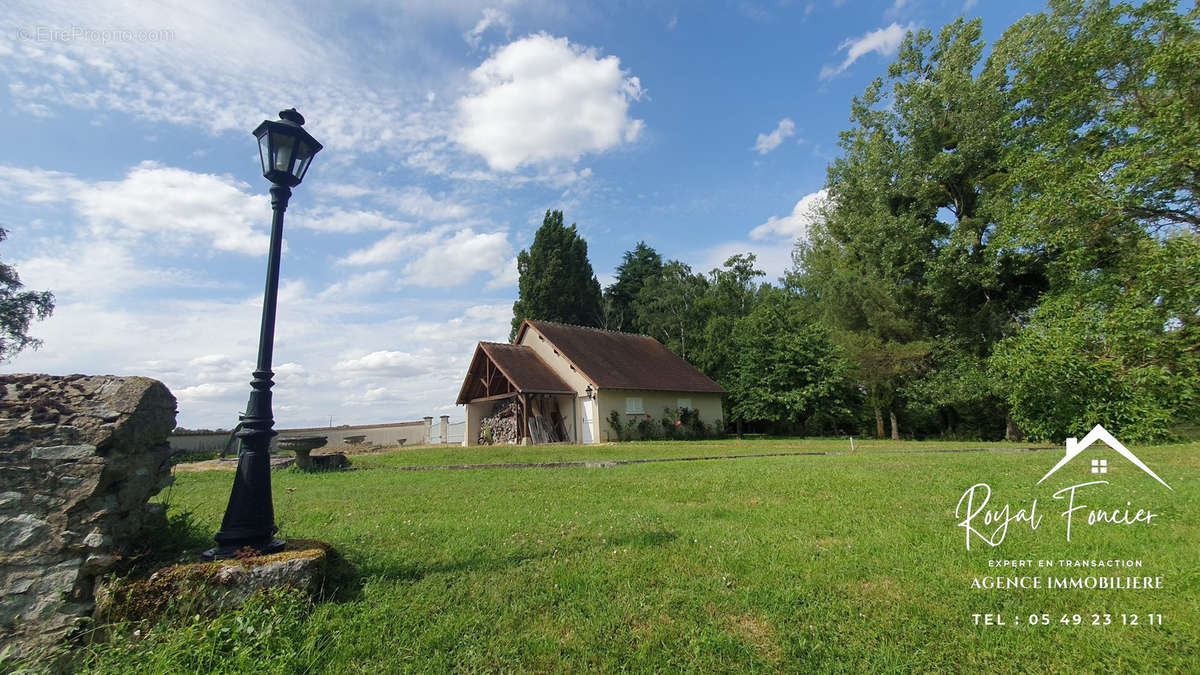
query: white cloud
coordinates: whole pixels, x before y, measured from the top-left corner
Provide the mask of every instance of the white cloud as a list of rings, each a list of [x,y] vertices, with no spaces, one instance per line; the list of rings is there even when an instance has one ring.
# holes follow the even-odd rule
[[[390,234],[366,248],[357,250],[340,259],[340,263],[353,266],[368,266],[389,265],[403,259],[409,250],[416,247],[418,236],[410,234]]]
[[[810,228],[821,216],[821,211],[828,202],[828,191],[823,189],[806,195],[799,200],[789,215],[782,217],[772,217],[749,232],[749,240],[736,240],[724,241],[692,253],[687,259],[695,261],[692,268],[699,273],[720,267],[731,255],[749,253],[756,255],[756,265],[766,273],[766,280],[773,282],[783,276],[792,266],[793,243],[806,237]]]
[[[158,239],[174,246],[200,245],[248,255],[263,255],[267,250],[269,237],[260,224],[270,219],[269,203],[262,195],[250,193],[250,186],[229,176],[219,176],[163,166],[147,160],[136,166],[120,181],[93,183],[74,194],[80,214],[87,220],[93,234],[99,237],[127,238],[134,235]]]
[[[688,258],[697,262],[693,265],[693,272],[706,273],[713,269],[721,267],[730,256],[737,254],[753,253],[756,257],[756,267],[767,274],[761,280],[773,282],[785,274],[791,265],[791,255],[792,247],[771,243],[767,244],[740,240],[722,242],[697,252]]]
[[[330,285],[317,296],[323,300],[330,300],[337,301],[370,293],[381,289],[385,287],[391,276],[387,270],[374,270],[354,275]]]
[[[585,153],[604,151],[637,140],[644,123],[629,116],[629,105],[644,95],[639,80],[621,69],[617,56],[600,56],[596,50],[571,44],[568,40],[541,33],[516,40],[500,49],[470,74],[475,92],[458,100],[458,126],[454,140],[462,147],[483,157],[493,170],[512,171],[526,163],[544,163],[556,160],[576,161]]]
[[[146,161],[132,167],[122,180],[87,182],[61,172],[0,166],[0,195],[37,204],[71,204],[94,239],[127,242],[141,238],[152,239],[168,246],[182,248],[198,244],[206,248],[258,256],[267,250],[268,236],[261,223],[270,219],[269,204],[263,196],[250,193],[248,185],[229,176],[193,172]]]
[[[512,20],[504,11],[489,7],[484,9],[482,17],[471,30],[464,34],[463,39],[474,48],[478,48],[482,40],[483,35],[489,28],[503,28],[506,36],[510,35],[513,27]]]
[[[84,186],[83,182],[66,173],[39,169],[29,169],[0,165],[0,194],[10,199],[20,199],[32,203],[48,203],[61,201],[65,195],[70,195]]]
[[[335,371],[345,376],[354,377],[408,377],[429,372],[437,367],[440,359],[431,349],[425,349],[417,354],[400,351],[379,350],[358,357],[341,361],[333,366]]]
[[[794,135],[795,131],[795,123],[789,118],[782,118],[774,130],[768,134],[758,134],[754,148],[758,152],[763,155],[767,154],[781,145],[784,140]]]
[[[410,185],[394,191],[388,187],[370,187],[346,183],[318,184],[314,188],[324,203],[331,198],[343,202],[349,201],[358,204],[370,202],[387,209],[352,209],[321,207],[308,210],[301,218],[298,225],[326,232],[360,232],[372,229],[401,229],[409,227],[409,223],[395,219],[394,215],[398,214],[422,221],[461,220],[473,214],[473,209],[467,204],[448,197],[436,196],[418,186]]]
[[[502,278],[508,269],[508,263],[514,253],[506,232],[478,233],[468,228],[457,232],[451,237],[438,241],[426,248],[420,257],[404,267],[404,278],[407,283],[418,286],[437,287],[449,287],[467,282],[478,273],[491,276],[493,280]]]
[[[863,56],[873,52],[886,57],[894,55],[897,51],[907,32],[916,28],[913,24],[902,26],[894,22],[888,26],[870,31],[856,38],[848,38],[839,45],[838,51],[846,51],[845,59],[838,65],[824,65],[820,72],[820,79],[826,80],[841,74]]]
[[[824,189],[806,195],[798,201],[789,215],[782,217],[770,217],[767,222],[754,228],[750,233],[751,240],[760,241],[777,238],[787,238],[791,240],[802,239],[806,237],[810,227],[821,218],[821,211],[828,202],[828,191]]]
[[[298,214],[289,220],[289,225],[324,232],[349,233],[372,231],[408,230],[413,226],[409,222],[395,220],[380,211],[352,210],[337,208],[317,208]]]
[[[514,252],[506,232],[477,232],[469,227],[456,230],[448,226],[441,226],[428,231],[390,234],[367,247],[352,252],[338,262],[352,266],[386,266],[400,269],[402,284],[423,287],[442,288],[456,286],[469,282],[478,274],[489,276],[488,288],[510,286]]]
[[[892,4],[885,12],[885,16],[898,16],[908,3],[908,0],[895,0]]]
[[[230,396],[238,389],[238,385],[231,383],[222,384],[208,383],[183,387],[172,391],[180,404],[187,405],[195,402],[221,400]]]
[[[30,288],[52,290],[60,301],[74,299],[96,302],[141,288],[187,285],[185,276],[168,269],[157,268],[150,261],[137,259],[125,246],[99,238],[87,238],[75,241],[63,240],[46,241],[41,248],[46,252],[19,261],[18,267],[23,283]]]
[[[408,146],[445,133],[437,111],[424,111],[414,103],[423,99],[427,86],[418,91],[403,79],[415,80],[420,69],[401,71],[355,56],[355,45],[321,34],[329,7],[293,7],[284,0],[265,16],[257,5],[227,1],[197,3],[180,0],[140,3],[104,0],[82,3],[65,0],[46,0],[35,3],[19,3],[0,19],[0,27],[9,35],[38,26],[68,31],[77,26],[98,30],[119,28],[156,35],[156,39],[122,42],[87,39],[17,40],[0,65],[16,105],[32,114],[52,115],[63,107],[94,111],[119,111],[147,121],[200,127],[214,133],[245,132],[284,105],[296,105],[310,121],[311,132],[326,145],[342,154],[390,148],[403,153]],[[424,49],[420,37],[423,26],[412,26],[388,46],[399,63]]]
[[[470,209],[465,205],[444,199],[435,197],[420,187],[409,186],[398,191],[387,191],[378,195],[379,200],[395,207],[402,213],[411,217],[429,220],[443,220],[462,219],[470,213]]]
[[[316,193],[320,195],[327,195],[341,199],[355,199],[369,196],[375,193],[374,189],[365,186],[346,183],[342,183],[327,181],[319,181],[313,188]]]
[[[519,279],[519,272],[517,262],[517,257],[512,257],[504,268],[485,285],[485,289],[490,290],[517,286]]]

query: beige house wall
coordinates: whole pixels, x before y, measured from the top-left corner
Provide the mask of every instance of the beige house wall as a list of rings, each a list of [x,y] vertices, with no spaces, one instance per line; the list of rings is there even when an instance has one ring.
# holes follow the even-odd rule
[[[465,404],[466,412],[466,424],[464,436],[462,442],[463,447],[473,446],[478,444],[478,440],[481,419],[490,411],[495,402],[490,402],[472,403]]]
[[[664,408],[674,409],[679,407],[680,398],[690,400],[691,408],[699,410],[699,417],[704,424],[715,426],[718,420],[725,420],[720,394],[616,389],[602,389],[597,394],[597,421],[596,438],[601,441],[618,441],[608,421],[610,414],[615,410],[620,416],[623,424],[627,424],[632,420],[635,424],[648,413],[656,424],[664,416]],[[643,414],[628,414],[626,406],[628,397],[641,397]]]
[[[590,383],[579,371],[575,370],[568,360],[560,353],[531,326],[526,329],[519,344],[531,347],[552,370],[580,396],[584,395],[585,390]]]

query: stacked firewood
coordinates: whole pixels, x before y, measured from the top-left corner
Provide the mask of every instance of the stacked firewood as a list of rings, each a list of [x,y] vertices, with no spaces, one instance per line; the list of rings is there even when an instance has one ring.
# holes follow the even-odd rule
[[[477,440],[480,445],[510,444],[517,442],[517,420],[520,413],[520,404],[515,401],[500,401],[496,405],[491,414],[481,420],[479,436]]]

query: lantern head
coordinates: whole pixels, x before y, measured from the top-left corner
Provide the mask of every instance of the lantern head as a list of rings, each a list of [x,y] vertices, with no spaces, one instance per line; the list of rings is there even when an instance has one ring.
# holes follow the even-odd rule
[[[302,181],[313,157],[324,147],[303,129],[304,119],[294,108],[279,112],[280,121],[264,120],[253,132],[259,141],[260,156],[264,177],[275,184],[293,188]]]

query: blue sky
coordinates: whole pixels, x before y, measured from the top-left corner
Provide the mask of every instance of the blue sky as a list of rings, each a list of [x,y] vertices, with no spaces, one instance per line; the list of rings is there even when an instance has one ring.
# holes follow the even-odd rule
[[[772,279],[785,270],[793,241],[803,234],[854,96],[885,70],[906,30],[938,27],[960,15],[982,16],[989,41],[1039,3],[944,0],[717,2],[363,1],[297,4],[285,2],[19,2],[0,19],[0,186],[9,238],[0,250],[30,288],[55,291],[58,308],[31,331],[46,344],[1,366],[2,371],[142,375],[162,379],[178,398],[181,426],[230,427],[245,404],[255,356],[270,210],[251,129],[284,107],[298,107],[325,148],[294,195],[287,216],[275,356],[277,427],[369,423],[460,413],[452,403],[476,340],[506,340],[516,288],[515,253],[528,246],[546,208],[560,208],[587,240],[595,273],[607,285],[623,252],[640,240],[705,272],[734,252],[755,252]]]

